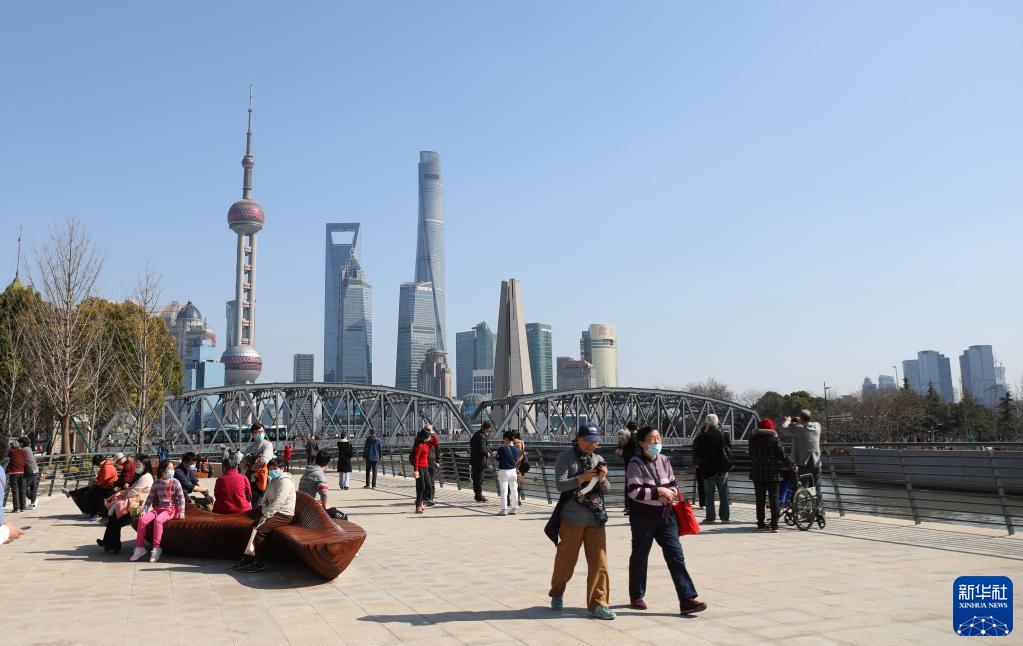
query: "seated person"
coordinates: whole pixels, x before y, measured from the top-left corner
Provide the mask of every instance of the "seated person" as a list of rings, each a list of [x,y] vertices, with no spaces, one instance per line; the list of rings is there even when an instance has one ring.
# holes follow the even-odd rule
[[[130,486],[136,477],[134,460],[123,453],[118,452],[113,458],[118,477],[114,490],[122,490]]]
[[[249,572],[260,572],[266,570],[266,563],[256,556],[256,549],[274,529],[289,525],[294,517],[297,496],[295,486],[290,474],[283,471],[281,462],[275,458],[269,461],[268,465],[269,484],[257,519],[242,557],[232,568]]]
[[[148,454],[138,454],[135,460],[130,461],[136,465],[133,479],[128,488],[121,489],[105,500],[109,517],[103,539],[97,539],[97,544],[104,548],[105,552],[119,553],[121,546],[120,534],[123,527],[131,522],[130,510],[134,506],[141,508],[149,494],[154,481],[151,472],[151,464]]]
[[[245,463],[247,478],[250,482],[251,498],[252,507],[258,507],[261,503],[269,482],[268,469],[266,465],[255,465],[259,461],[251,456],[245,457]]]
[[[186,452],[175,470],[174,477],[179,481],[185,494],[187,501],[207,511],[211,508],[213,500],[206,488],[201,486],[195,473],[196,467],[196,454],[192,452]],[[200,498],[192,497],[192,493],[201,494]]]
[[[99,511],[105,509],[103,501],[112,493],[118,479],[118,475],[112,459],[106,459],[101,455],[97,454],[92,457],[92,464],[96,471],[96,475],[91,478],[89,485],[70,491],[65,487],[61,488],[66,497],[72,498],[84,514],[89,514],[89,520],[96,520],[100,518]]]
[[[328,485],[324,470],[324,467],[328,465],[331,459],[330,453],[321,450],[315,456],[314,463],[307,465],[304,473],[299,482],[298,490],[306,493],[315,499],[319,499],[322,506],[326,509],[327,503],[327,499]]]
[[[136,561],[146,554],[145,541],[146,531],[149,525],[153,523],[153,547],[150,562],[158,562],[162,552],[161,543],[164,523],[169,520],[185,518],[186,501],[180,482],[174,476],[175,470],[173,462],[166,460],[161,460],[158,471],[160,479],[155,481],[143,506],[137,529],[136,547],[130,559]]]
[[[230,514],[246,512],[251,509],[250,501],[252,497],[251,485],[248,479],[239,472],[237,459],[236,455],[231,455],[221,463],[223,474],[216,481],[214,491],[215,500],[212,511],[221,514]]]

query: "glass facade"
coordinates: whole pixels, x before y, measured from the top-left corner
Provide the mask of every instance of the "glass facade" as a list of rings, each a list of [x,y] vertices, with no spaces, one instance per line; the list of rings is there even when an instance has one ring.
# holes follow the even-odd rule
[[[417,390],[419,369],[429,349],[438,348],[437,339],[436,324],[432,285],[428,283],[405,283],[400,286],[397,343],[395,388]]]
[[[472,392],[473,373],[475,357],[476,335],[475,329],[456,333],[456,397],[462,398]]]
[[[995,366],[993,354],[993,349],[991,345],[975,345],[966,349],[959,358],[961,373],[962,385],[964,392],[968,392],[973,399],[982,405],[992,408],[996,407],[1007,391],[1004,378],[1004,369]]]
[[[315,380],[314,371],[314,355],[310,354],[295,354],[293,358],[293,381],[297,383],[313,382]]]
[[[326,226],[324,316],[324,382],[342,382],[339,364],[341,353],[340,343],[342,306],[341,301],[341,275],[351,258],[358,257],[360,244],[359,231],[361,226],[357,223],[328,223]]]
[[[940,353],[928,350],[918,352],[917,359],[903,361],[903,371],[911,389],[921,395],[925,395],[932,384],[938,394],[945,403],[952,403],[954,399],[954,392],[949,359]]]
[[[365,277],[357,258],[353,254],[340,274],[340,285],[339,352],[337,374],[340,382],[354,384],[372,384],[372,287],[365,281]]]
[[[527,344],[531,370],[533,393],[549,391],[554,389],[554,379],[552,349],[552,340],[551,325],[542,323],[527,323],[526,327]]]
[[[436,325],[439,329],[437,349],[445,349],[446,338],[445,311],[445,252],[444,229],[443,188],[439,153],[431,151],[421,151],[418,170],[419,199],[417,249],[415,283],[432,283],[431,305],[434,309]]]

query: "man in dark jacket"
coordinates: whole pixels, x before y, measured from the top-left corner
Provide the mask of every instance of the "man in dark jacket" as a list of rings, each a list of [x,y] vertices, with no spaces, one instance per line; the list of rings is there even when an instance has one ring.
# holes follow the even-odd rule
[[[490,422],[483,422],[481,428],[470,438],[470,465],[474,494],[476,502],[488,502],[483,495],[483,481],[485,469],[490,458],[490,452],[488,434],[493,427]]]
[[[694,465],[698,468],[700,476],[703,480],[705,489],[704,505],[706,512],[705,523],[716,523],[714,500],[715,488],[720,492],[720,517],[722,522],[727,523],[730,518],[728,482],[727,478],[729,465],[723,464],[725,451],[731,452],[731,439],[721,431],[718,416],[710,413],[705,419],[706,431],[698,436],[693,442]]]
[[[782,449],[772,420],[764,418],[759,422],[758,427],[750,437],[748,448],[751,462],[750,477],[755,489],[757,527],[758,531],[777,531],[779,511],[779,482],[783,470],[794,470],[794,465]],[[771,517],[770,528],[765,522],[765,504],[768,500],[771,508]]]
[[[377,480],[377,472],[378,464],[382,456],[382,446],[380,441],[375,435],[375,431],[371,429],[368,433],[364,446],[364,451],[363,455],[366,465],[366,483],[364,488],[376,488]]]

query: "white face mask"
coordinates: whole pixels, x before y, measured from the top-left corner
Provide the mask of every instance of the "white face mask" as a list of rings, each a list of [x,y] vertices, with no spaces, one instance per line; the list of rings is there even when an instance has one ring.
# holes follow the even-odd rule
[[[136,475],[140,475],[143,473],[144,469],[143,467],[137,467],[135,470]]]
[[[169,468],[165,470],[164,475],[164,479],[169,479],[173,478],[174,474],[174,470],[171,468]]]

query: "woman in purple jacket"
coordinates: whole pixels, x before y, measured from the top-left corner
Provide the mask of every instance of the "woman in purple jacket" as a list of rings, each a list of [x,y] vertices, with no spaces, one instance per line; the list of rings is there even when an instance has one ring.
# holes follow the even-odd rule
[[[662,440],[657,428],[647,426],[640,429],[636,436],[639,451],[627,464],[627,494],[630,500],[630,524],[632,535],[632,551],[629,564],[629,588],[632,608],[644,610],[648,607],[644,599],[649,554],[654,540],[660,545],[677,592],[682,616],[706,610],[706,604],[698,600],[695,587],[686,567],[678,533],[678,524],[671,505],[679,499],[678,484],[669,460],[661,454]]]

